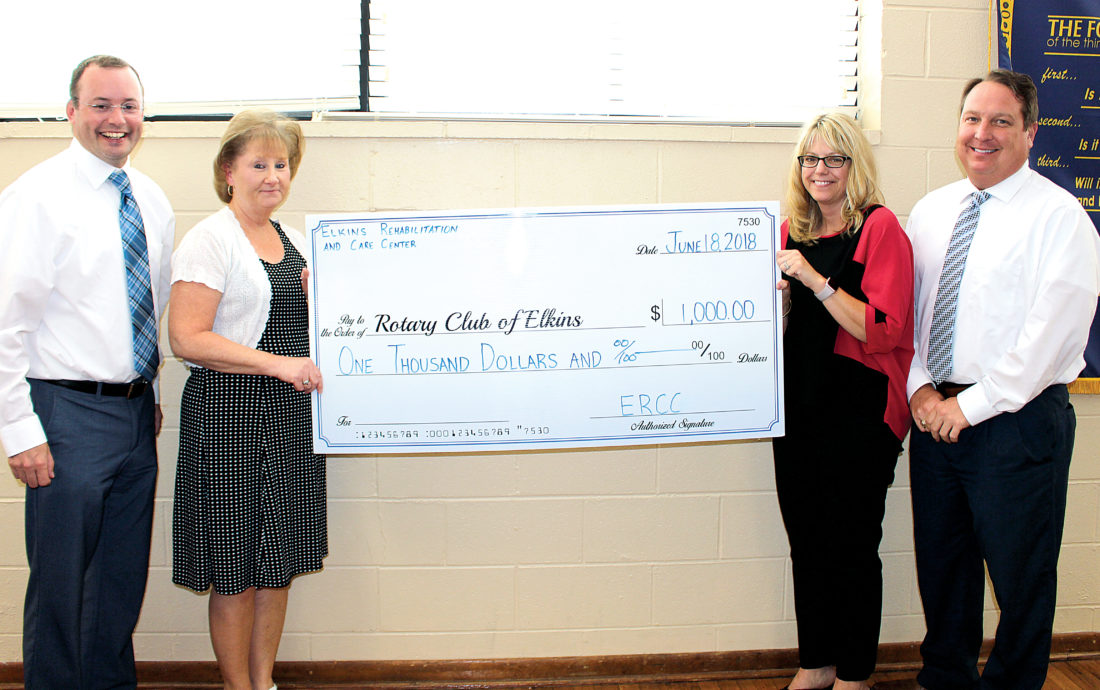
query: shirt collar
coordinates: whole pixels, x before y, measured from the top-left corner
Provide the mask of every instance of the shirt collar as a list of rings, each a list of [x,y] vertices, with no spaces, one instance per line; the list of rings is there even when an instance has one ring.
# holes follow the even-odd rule
[[[70,151],[74,159],[78,173],[83,176],[93,189],[99,189],[113,172],[119,169],[107,163],[85,149],[75,137],[70,144]],[[130,165],[128,158],[126,164],[121,168],[129,173]]]
[[[1008,202],[1024,184],[1032,172],[1026,159],[1021,168],[1007,178],[996,184],[985,189],[992,197],[1004,202]],[[965,191],[964,199],[979,190],[966,178],[964,187]]]

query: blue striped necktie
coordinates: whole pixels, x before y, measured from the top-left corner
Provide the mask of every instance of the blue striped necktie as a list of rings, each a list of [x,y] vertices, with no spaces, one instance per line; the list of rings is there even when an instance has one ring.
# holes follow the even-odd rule
[[[948,247],[938,285],[938,289],[933,314],[928,355],[928,370],[934,382],[938,384],[948,380],[953,371],[953,350],[959,291],[971,242],[978,222],[981,205],[992,196],[984,190],[970,194],[970,202],[960,215],[955,225]]]
[[[151,284],[146,237],[140,212],[133,195],[129,179],[124,170],[115,170],[108,178],[121,192],[119,216],[133,338],[133,354],[135,370],[147,380],[153,381],[159,364],[159,354],[157,340],[157,331]]]

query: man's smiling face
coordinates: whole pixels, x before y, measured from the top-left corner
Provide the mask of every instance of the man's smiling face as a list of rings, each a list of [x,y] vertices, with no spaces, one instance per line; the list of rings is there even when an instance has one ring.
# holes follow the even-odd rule
[[[956,143],[956,153],[971,182],[979,189],[985,189],[1002,181],[1016,172],[1026,161],[1037,130],[1037,124],[1025,127],[1022,105],[1011,90],[1002,84],[991,81],[983,81],[975,86],[964,99]]]
[[[112,166],[122,167],[143,133],[142,90],[137,77],[130,68],[104,68],[91,63],[83,72],[77,86],[77,98],[68,103],[66,110],[75,137],[85,149]],[[128,106],[127,113],[121,106]]]

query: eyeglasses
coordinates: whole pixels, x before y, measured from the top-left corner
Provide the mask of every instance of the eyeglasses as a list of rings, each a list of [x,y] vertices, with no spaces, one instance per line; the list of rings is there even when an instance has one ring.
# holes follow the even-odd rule
[[[817,167],[819,161],[823,161],[826,167],[831,168],[840,168],[848,161],[852,160],[851,156],[839,155],[832,155],[821,157],[814,155],[804,155],[796,157],[801,166],[805,168],[813,168]]]
[[[102,103],[96,103],[92,104],[86,104],[86,107],[96,114],[105,115],[114,109],[118,108],[123,115],[135,115],[142,112],[142,105],[135,103],[109,104]],[[74,99],[74,104],[79,105],[79,102]]]

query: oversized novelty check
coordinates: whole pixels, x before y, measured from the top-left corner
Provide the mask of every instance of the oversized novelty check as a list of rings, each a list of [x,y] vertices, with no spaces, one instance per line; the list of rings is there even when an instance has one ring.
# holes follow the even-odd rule
[[[779,277],[774,259],[778,243],[778,203],[752,203],[309,215],[306,232],[311,255],[310,295],[311,353],[324,375],[324,392],[313,397],[314,447],[321,453],[414,453],[562,448],[694,442],[776,436],[784,432]]]

